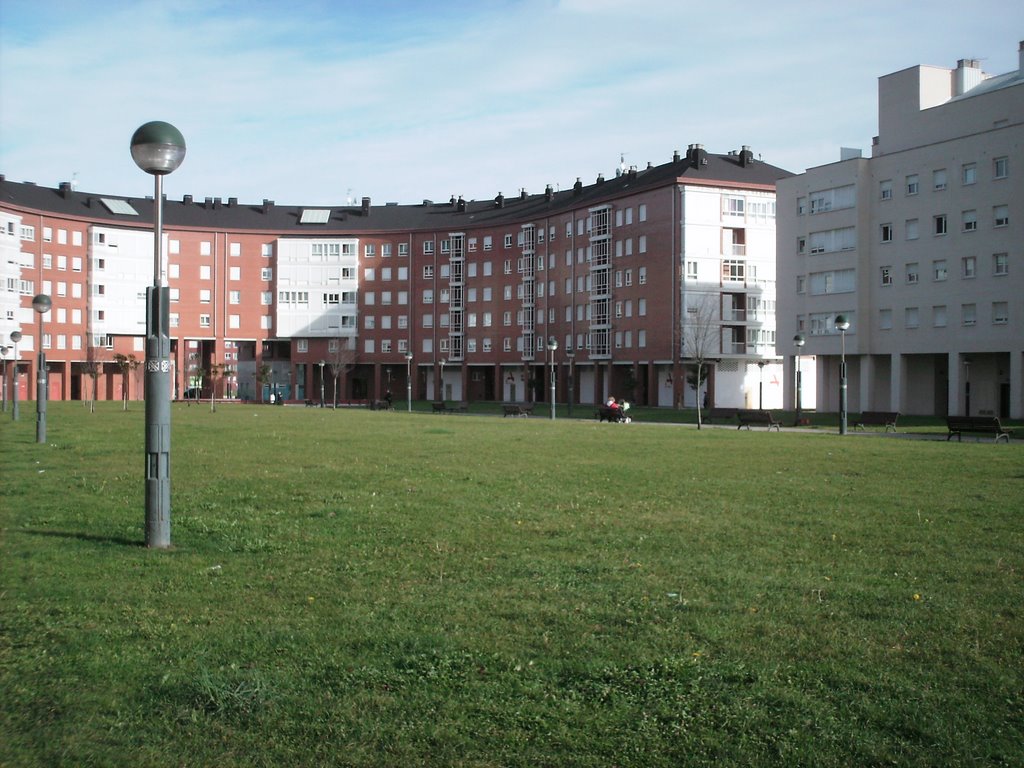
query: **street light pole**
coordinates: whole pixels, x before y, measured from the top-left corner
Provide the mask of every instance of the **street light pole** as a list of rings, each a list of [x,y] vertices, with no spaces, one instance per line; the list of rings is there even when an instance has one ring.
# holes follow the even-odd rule
[[[558,341],[554,336],[550,336],[548,340],[547,347],[550,353],[550,417],[553,421],[556,417],[556,375],[554,355],[558,348]]]
[[[845,334],[850,326],[849,320],[843,315],[838,315],[835,319],[835,328],[841,332],[841,353],[839,402],[840,412],[839,435],[847,435],[847,373],[845,357]]]
[[[412,362],[413,356],[411,352],[405,352],[405,358],[407,366],[407,377],[406,381],[407,397],[407,410],[410,414],[412,411],[411,405],[412,399],[411,363]]]
[[[321,359],[318,364],[320,369],[320,408],[324,408],[324,396],[325,392],[324,385],[324,370],[326,362],[325,360]]]
[[[970,398],[971,394],[970,381],[970,366],[971,362],[969,358],[964,358],[965,378],[965,415],[970,417]]]
[[[16,330],[10,334],[10,338],[13,344],[14,352],[14,364],[12,376],[12,420],[15,421],[19,420],[19,398],[18,365],[19,361],[18,344],[22,337],[21,332]]]
[[[793,339],[796,349],[795,394],[795,403],[796,417],[794,426],[799,426],[801,421],[802,391],[802,374],[800,360],[800,352],[805,343],[805,337],[801,334],[796,334]]]
[[[763,371],[765,364],[765,360],[760,360],[757,364],[759,368],[759,410],[763,410]]]
[[[2,373],[2,384],[0,384],[0,388],[2,388],[2,409],[5,414],[7,411],[8,384],[7,379],[7,360],[6,355],[11,349],[11,347],[4,345],[0,345],[0,357],[2,357],[2,364],[3,368]]]
[[[145,371],[145,538],[147,548],[170,548],[170,417],[171,382],[170,363],[170,290],[166,281],[167,273],[162,246],[163,228],[163,176],[177,169],[185,157],[186,145],[182,134],[174,126],[162,121],[153,121],[143,125],[133,134],[130,145],[132,158],[141,170],[154,176],[154,285],[147,289],[147,325]]]
[[[571,350],[567,352],[567,356],[569,365],[568,386],[568,416],[572,419],[572,413],[574,394],[574,354]]]
[[[46,426],[48,391],[48,385],[45,354],[43,341],[44,337],[44,315],[50,311],[52,304],[50,296],[46,294],[39,294],[34,297],[32,304],[33,308],[39,315],[39,344],[37,370],[37,419],[36,442],[43,445],[46,441]]]

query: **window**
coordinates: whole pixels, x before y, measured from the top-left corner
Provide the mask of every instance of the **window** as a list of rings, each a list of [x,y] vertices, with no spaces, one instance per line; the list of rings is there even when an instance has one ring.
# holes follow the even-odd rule
[[[264,243],[261,247],[261,256],[264,258],[271,258],[273,255],[273,243]]]
[[[797,216],[806,214],[806,197],[797,197]]]
[[[237,305],[241,303],[240,291],[229,291],[229,304]]]
[[[996,179],[1005,179],[1008,175],[1008,158],[1004,156],[993,159],[993,177]]]
[[[407,257],[409,254],[409,243],[398,243],[398,253],[399,257]]]
[[[919,178],[917,174],[910,175],[907,175],[905,181],[905,189],[906,195],[910,196],[917,195],[919,191]]]
[[[364,245],[364,258],[371,258],[375,257],[376,253],[376,248],[375,244],[368,243]]]
[[[1008,253],[997,253],[992,255],[993,270],[993,274],[998,276],[1007,275],[1008,273]]]
[[[890,330],[892,327],[892,309],[881,309],[879,312],[879,330]]]
[[[962,231],[967,232],[974,232],[977,228],[977,212],[974,210],[967,210],[962,212]]]
[[[512,234],[504,234],[504,248],[512,248]]]
[[[269,291],[263,291],[260,293],[261,297],[261,305],[268,306],[272,305],[273,301],[273,293]]]
[[[812,255],[821,253],[851,250],[856,247],[856,231],[853,226],[839,229],[815,232],[811,232],[808,239],[809,250]]]
[[[211,267],[208,265],[201,265],[200,268],[200,276],[199,276],[201,280],[211,280]]]
[[[424,289],[422,296],[422,303],[427,304],[433,304],[434,300],[434,293],[432,289]]]
[[[976,183],[976,175],[977,171],[975,162],[962,165],[962,185],[972,185]]]
[[[434,252],[434,240],[426,240],[423,244],[423,248],[422,250],[424,255],[432,255]]]
[[[642,203],[638,207],[638,218],[640,222],[645,222],[647,219],[647,205]]]
[[[640,267],[638,271],[638,283],[641,285],[645,285],[647,282],[647,267]]]
[[[368,268],[364,268],[364,275],[363,277],[364,281],[369,282],[375,281],[376,277],[375,268],[371,267],[366,267]]]
[[[686,261],[686,278],[692,280],[696,280],[698,273],[698,261]]]
[[[917,307],[907,307],[905,310],[905,319],[904,324],[905,328],[912,329],[917,328],[919,324],[919,313]]]
[[[212,252],[212,245],[210,241],[200,241],[200,256],[210,256]]]
[[[423,279],[432,279],[434,276],[434,269],[433,265],[423,265]]]
[[[885,200],[892,199],[893,194],[892,181],[890,180],[884,180],[880,182],[880,199]]]
[[[880,240],[884,243],[891,242],[893,238],[893,228],[891,223],[885,223],[881,225]]]
[[[235,242],[231,242],[229,248],[230,256],[235,257],[241,257],[241,243]]]
[[[998,205],[993,207],[993,227],[1003,227],[1008,226],[1009,220],[1009,216],[1008,205]]]
[[[947,234],[947,216],[944,214],[933,217],[933,229],[934,235],[939,236]]]
[[[806,285],[806,276],[802,275],[798,275],[796,278],[796,292],[799,294],[804,294]]]
[[[265,267],[261,269],[261,281],[271,281],[273,278],[273,268]]]
[[[1008,324],[1008,302],[1003,301],[992,302],[992,324]]]
[[[856,199],[854,184],[815,192],[810,195],[810,211],[812,215],[829,211],[854,207]]]
[[[906,284],[916,284],[919,280],[919,266],[917,262],[913,262],[906,265]]]
[[[209,314],[201,314],[199,317],[199,326],[205,328],[209,328],[211,323],[210,316]]]
[[[905,236],[906,240],[916,240],[919,236],[918,219],[909,219],[905,221]]]
[[[892,272],[890,266],[881,267],[881,285],[885,286],[889,286],[893,284]]]
[[[933,327],[939,328],[947,326],[947,311],[945,305],[936,305],[932,307],[932,320]]]
[[[965,326],[973,326],[976,322],[976,305],[973,303],[966,303],[961,305],[961,310],[962,324]]]
[[[941,191],[946,189],[947,183],[946,169],[940,169],[938,170],[934,170],[932,174],[933,178],[933,191]]]
[[[233,281],[237,281],[241,280],[240,267],[231,267],[229,271],[229,279]]]
[[[965,279],[971,279],[976,277],[977,265],[977,260],[975,256],[968,256],[962,258],[962,277]]]
[[[208,289],[201,289],[199,293],[200,293],[200,303],[210,303],[211,299],[211,291]]]
[[[932,264],[933,266],[933,279],[936,281],[943,281],[947,279],[948,274],[947,267],[947,263],[945,259],[938,260],[934,260]]]

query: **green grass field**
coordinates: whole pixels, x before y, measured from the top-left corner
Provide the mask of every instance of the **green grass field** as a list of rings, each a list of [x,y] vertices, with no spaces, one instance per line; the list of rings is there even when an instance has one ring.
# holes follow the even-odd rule
[[[93,415],[79,403],[50,403],[48,445],[36,445],[33,404],[23,403],[20,422],[0,421],[0,766],[1017,766],[1024,761],[1024,440],[1005,445],[674,426],[246,406],[173,408],[172,551],[148,551],[143,542],[143,406],[101,403]]]

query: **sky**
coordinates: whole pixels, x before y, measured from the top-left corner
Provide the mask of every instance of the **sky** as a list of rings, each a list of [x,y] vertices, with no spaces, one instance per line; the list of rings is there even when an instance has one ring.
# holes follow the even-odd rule
[[[749,145],[757,158],[794,172],[838,160],[840,146],[869,150],[877,128],[877,77],[920,64],[953,67],[960,58],[977,58],[986,72],[998,75],[1018,68],[1018,42],[1024,38],[1024,4],[1014,0],[871,0],[844,2],[660,0],[198,0],[0,0],[0,172],[8,179],[53,187],[71,180],[79,191],[131,196],[152,195],[153,181],[132,163],[128,145],[136,128],[152,119],[171,122],[187,139],[186,161],[163,184],[168,197],[237,197],[242,204],[271,199],[282,205],[342,205],[371,196],[373,204],[474,199],[571,187],[578,177],[590,185],[600,173],[611,177],[619,165],[660,165],[694,142],[718,154]]]

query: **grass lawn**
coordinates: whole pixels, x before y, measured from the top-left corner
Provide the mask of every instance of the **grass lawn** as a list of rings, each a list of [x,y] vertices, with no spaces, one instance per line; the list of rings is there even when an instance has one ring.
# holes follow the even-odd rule
[[[239,405],[173,407],[172,551],[143,548],[143,406],[101,402],[93,415],[79,403],[50,403],[47,445],[35,444],[34,403],[23,403],[20,422],[0,419],[0,766],[971,766],[1024,764],[1024,440],[1008,445],[635,424]]]

